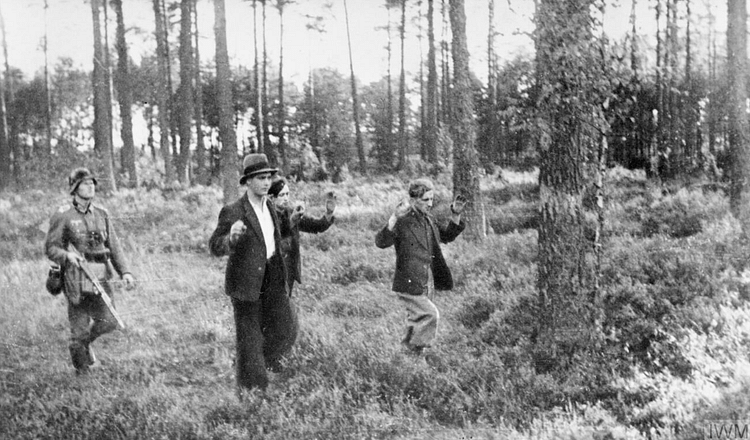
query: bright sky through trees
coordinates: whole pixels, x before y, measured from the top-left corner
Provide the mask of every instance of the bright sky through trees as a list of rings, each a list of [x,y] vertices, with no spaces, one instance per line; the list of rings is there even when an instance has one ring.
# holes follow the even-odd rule
[[[301,84],[306,80],[310,66],[318,67],[331,66],[342,72],[348,72],[343,0],[302,0],[285,9],[285,61],[288,80]],[[386,72],[386,32],[382,28],[387,22],[385,0],[358,0],[349,3],[355,73],[360,80],[366,83],[382,78]],[[87,70],[91,68],[92,46],[91,12],[87,0],[49,0],[48,25],[50,62],[54,65],[59,57],[71,57],[77,66]],[[43,66],[44,0],[0,0],[6,24],[10,65],[21,68],[29,78]],[[495,0],[496,51],[501,65],[519,53],[533,51],[532,41],[534,0]],[[252,0],[226,0],[230,62],[235,66],[252,67]],[[153,53],[153,12],[150,0],[125,0],[124,10],[131,56],[137,60],[141,53]],[[488,24],[487,0],[466,0],[468,46],[471,56],[472,71],[483,81],[486,77],[486,47]],[[604,29],[614,38],[620,38],[628,32],[631,0],[607,1]],[[198,0],[200,32],[203,42],[200,49],[204,62],[213,59],[213,9],[211,0]],[[407,39],[407,70],[414,73],[418,71],[419,47],[416,24],[417,0],[408,0]],[[639,38],[645,39],[648,48],[654,38],[653,1],[639,0],[637,12]],[[272,63],[278,60],[278,15],[270,0],[267,10],[268,51]],[[714,27],[722,40],[726,19],[726,5],[721,2],[708,2],[713,13]],[[694,4],[694,41],[699,41],[702,28],[706,28],[708,12],[705,4]],[[322,15],[326,33],[320,34],[306,30],[311,16]],[[440,0],[435,0],[436,16],[436,39],[441,36]],[[397,26],[399,10],[392,10],[394,40],[398,38]],[[110,24],[110,45],[114,45],[114,24]],[[179,11],[174,11],[171,21],[176,24]],[[426,0],[422,0],[423,14],[426,14]],[[179,30],[175,27],[172,34],[175,39]],[[704,49],[699,42],[695,50]],[[426,26],[423,41],[426,45]],[[115,18],[110,10],[110,20]]]
[[[285,53],[289,79],[298,83],[304,82],[311,64],[316,67],[331,66],[342,72],[348,72],[343,2],[339,0],[304,0],[285,9]],[[386,32],[381,27],[385,26],[388,15],[382,0],[358,0],[349,4],[355,72],[363,82],[375,81],[386,74]],[[89,70],[92,56],[91,9],[84,0],[50,0],[47,14],[48,20],[50,62],[54,64],[59,57],[72,57],[76,65]],[[43,67],[42,41],[44,33],[44,0],[0,0],[6,23],[10,65],[20,68],[29,76]],[[496,1],[497,30],[500,34],[496,40],[500,60],[511,59],[519,50],[529,50],[531,43],[533,4],[531,0],[511,1]],[[231,61],[234,66],[252,66],[252,1],[227,0],[228,40]],[[150,0],[128,0],[123,3],[131,56],[153,51],[153,12]],[[469,46],[476,72],[482,79],[486,75],[487,0],[466,0],[469,24]],[[213,9],[211,0],[199,0],[199,20],[202,39],[201,55],[204,60],[213,59]],[[267,13],[268,49],[272,62],[278,58],[278,12],[268,2]],[[410,71],[417,71],[419,52],[416,25],[407,18],[407,57]],[[322,15],[326,33],[318,34],[307,30],[308,16]],[[397,38],[398,8],[391,11],[394,24],[393,39]],[[416,0],[411,0],[408,14],[417,17]],[[436,15],[436,35],[440,37],[440,17]],[[114,41],[114,25],[110,26],[110,46]],[[426,14],[426,1],[423,0],[423,14]],[[441,0],[435,0],[437,13]],[[330,3],[333,7],[325,8],[324,3]],[[423,41],[426,45],[426,26]],[[172,22],[176,23],[177,17],[173,16]]]

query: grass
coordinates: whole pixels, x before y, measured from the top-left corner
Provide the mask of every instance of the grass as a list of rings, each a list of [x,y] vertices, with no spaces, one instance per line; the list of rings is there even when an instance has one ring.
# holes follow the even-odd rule
[[[725,201],[710,195],[691,205],[689,193],[663,197],[640,181],[618,188],[609,205],[623,228],[611,231],[608,266],[612,285],[646,305],[642,291],[624,289],[629,285],[661,286],[635,277],[651,258],[660,266],[649,268],[673,296],[676,289],[688,289],[684,307],[665,316],[674,321],[656,354],[666,353],[670,339],[694,368],[688,377],[679,377],[666,369],[636,369],[618,375],[610,387],[624,399],[574,399],[586,377],[563,380],[533,371],[526,329],[533,315],[523,307],[534,298],[536,281],[536,231],[513,226],[477,245],[461,238],[443,248],[457,284],[452,292],[439,292],[435,300],[443,317],[434,360],[414,358],[401,349],[404,313],[390,289],[395,259],[393,249],[375,249],[373,238],[406,186],[397,179],[359,180],[336,188],[331,184],[293,184],[294,196],[307,202],[311,214],[322,214],[322,194],[334,187],[339,200],[336,225],[321,235],[302,234],[303,283],[295,286],[294,301],[301,316],[301,334],[281,373],[265,393],[255,391],[242,403],[236,399],[234,380],[234,326],[229,302],[222,289],[226,260],[209,256],[205,247],[220,208],[220,195],[215,189],[198,188],[165,196],[156,191],[126,191],[102,202],[118,220],[120,235],[140,284],[135,291],[117,290],[116,302],[128,328],[103,337],[94,344],[103,367],[88,377],[74,376],[67,351],[69,332],[64,298],[47,295],[43,284],[48,264],[40,251],[44,236],[25,225],[42,225],[52,209],[66,200],[63,194],[0,195],[11,207],[0,212],[3,234],[0,255],[0,438],[370,439],[598,439],[689,438],[684,428],[720,418],[741,420],[750,403],[741,371],[746,367],[750,322],[745,304],[750,280],[735,263],[744,257],[736,224],[721,215]],[[507,173],[482,185],[496,212],[529,212],[534,197],[533,179],[518,173]],[[701,229],[689,238],[657,234],[671,226],[686,209],[700,221]],[[690,249],[702,258],[661,256],[663,247]],[[657,236],[643,237],[640,225],[647,220]],[[450,198],[448,190],[440,185],[437,192],[444,206]],[[696,268],[708,270],[703,278],[682,273]],[[709,279],[709,286],[687,285]],[[647,217],[647,207],[659,206]]]

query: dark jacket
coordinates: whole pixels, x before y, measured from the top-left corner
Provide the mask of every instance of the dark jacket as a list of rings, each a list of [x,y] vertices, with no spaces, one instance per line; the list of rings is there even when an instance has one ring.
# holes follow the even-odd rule
[[[243,194],[238,200],[222,208],[219,215],[218,224],[209,241],[209,247],[212,254],[216,256],[229,255],[226,269],[225,286],[226,294],[233,298],[245,301],[255,301],[259,299],[266,266],[266,248],[259,220],[248,199],[247,194]],[[274,223],[274,236],[277,252],[280,248],[281,234],[280,223],[272,203],[266,200],[266,207],[271,213]],[[238,238],[232,245],[229,239],[231,227],[238,220],[243,220],[248,230]],[[284,267],[284,277],[280,280],[272,280],[275,285],[271,288],[286,289],[286,271]],[[279,263],[284,266],[279,258]]]
[[[286,264],[289,278],[301,283],[301,266],[300,243],[300,232],[313,233],[318,233],[326,231],[334,222],[335,217],[331,217],[330,221],[324,216],[317,219],[309,216],[303,215],[295,225],[291,223],[290,218],[292,210],[288,208],[276,211],[282,223],[287,223],[291,226],[282,235],[282,255]]]
[[[447,243],[452,241],[465,229],[465,224],[462,219],[458,225],[451,221],[446,225],[438,225],[431,215],[425,215],[412,210],[403,217],[398,219],[392,231],[388,230],[387,225],[376,234],[376,246],[380,248],[386,248],[394,244],[396,253],[396,269],[392,289],[396,292],[418,295],[423,294],[426,290],[428,279],[427,270],[431,269],[436,290],[450,290],[454,287],[451,273],[442,254],[439,243]],[[425,227],[425,221],[429,226]]]

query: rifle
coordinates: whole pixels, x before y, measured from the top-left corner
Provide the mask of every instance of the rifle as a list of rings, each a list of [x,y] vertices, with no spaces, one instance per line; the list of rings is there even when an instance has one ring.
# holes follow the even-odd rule
[[[84,257],[72,244],[68,244],[68,250],[82,257],[84,261],[79,261],[80,268],[81,268],[85,275],[93,284],[97,294],[101,297],[108,309],[115,319],[119,328],[124,331],[125,325],[124,323],[115,309],[111,299],[97,277],[93,274]]]

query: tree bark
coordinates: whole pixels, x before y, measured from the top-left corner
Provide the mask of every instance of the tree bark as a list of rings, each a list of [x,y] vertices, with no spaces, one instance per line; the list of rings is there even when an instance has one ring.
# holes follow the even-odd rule
[[[105,161],[104,177],[100,179],[101,189],[105,192],[117,191],[114,168],[112,160],[111,129],[111,117],[110,100],[108,100],[108,92],[109,88],[106,71],[107,67],[105,49],[103,45],[100,19],[101,7],[100,0],[91,0],[94,38],[93,75],[94,103],[94,135],[95,149]]]
[[[179,108],[178,128],[180,144],[180,152],[177,173],[180,181],[184,186],[189,186],[191,181],[191,151],[193,107],[194,101],[193,78],[194,80],[193,67],[192,24],[192,6],[193,0],[181,0],[181,14],[180,45],[179,49],[180,67]]]
[[[8,131],[8,123],[6,101],[6,83],[10,74],[8,67],[7,54],[7,47],[4,18],[0,4],[0,33],[2,36],[2,44],[5,61],[5,79],[0,78],[0,190],[8,188],[12,181],[12,171],[11,164],[13,159]]]
[[[285,134],[286,126],[286,109],[284,91],[284,75],[283,71],[284,63],[284,54],[283,50],[284,46],[284,9],[287,0],[279,0],[277,3],[277,8],[279,12],[279,73],[278,96],[279,102],[278,109],[278,135],[279,139],[278,150],[280,158],[280,162],[283,170],[288,171],[286,152],[286,138]]]
[[[351,37],[349,25],[349,20],[347,4],[346,0],[344,0],[345,16],[347,35],[350,75],[351,89],[353,112],[353,116],[355,128],[355,144],[358,154],[360,171],[363,175],[367,175],[367,167],[363,141],[360,123],[358,98],[357,94],[356,79],[354,71],[351,44]]]
[[[750,188],[747,179],[750,174],[750,150],[748,146],[748,138],[750,131],[748,126],[747,103],[748,98],[746,80],[747,76],[747,11],[746,0],[728,0],[727,57],[729,85],[730,89],[729,98],[729,150],[731,158],[730,179],[730,207],[734,215],[741,223],[745,234],[749,232],[748,211],[747,205],[750,198],[748,192]]]
[[[125,33],[125,29],[122,0],[111,0],[115,11],[117,25],[116,30],[116,48],[118,56],[118,63],[117,67],[118,71],[118,97],[120,113],[120,117],[122,121],[121,133],[121,138],[123,143],[122,152],[122,157],[123,167],[128,175],[128,182],[131,187],[138,187],[138,181],[135,149],[133,135],[132,109],[133,95],[129,67],[129,60]]]
[[[596,87],[606,88],[597,82],[606,72],[598,71],[600,46],[593,46],[592,19],[590,13],[594,0],[581,0],[573,2],[560,2],[556,0],[540,0],[536,13],[536,49],[538,104],[540,167],[539,182],[538,271],[538,316],[536,366],[540,372],[566,368],[573,359],[572,353],[589,345],[577,342],[596,333],[589,326],[593,323],[592,291],[592,268],[586,257],[592,248],[584,233],[584,190],[590,183],[591,166],[598,166],[592,158],[603,160],[606,150],[600,104],[607,92]],[[599,197],[601,192],[601,181],[593,183]]]
[[[265,147],[264,143],[265,139],[264,127],[262,87],[260,67],[258,37],[257,0],[253,0],[252,6],[253,8],[253,31],[254,53],[254,73],[256,94],[255,113],[256,118],[257,150],[258,153],[265,153]]]
[[[219,137],[222,144],[221,161],[221,178],[225,205],[238,197],[238,165],[236,137],[233,121],[233,111],[231,93],[229,57],[227,46],[225,0],[214,0],[216,55],[217,87],[217,95],[219,111]]]
[[[405,55],[404,51],[405,47],[406,6],[406,0],[401,0],[401,14],[400,37],[401,52],[400,53],[400,72],[399,95],[399,112],[398,169],[403,170],[406,164],[408,142],[406,128],[406,84],[405,61]]]
[[[428,0],[428,10],[427,14],[428,28],[428,55],[427,62],[428,66],[427,89],[427,94],[425,118],[425,133],[427,160],[435,169],[438,163],[437,142],[438,135],[437,134],[438,125],[437,112],[437,72],[435,48],[434,21],[434,0]]]
[[[194,114],[196,130],[196,151],[195,158],[196,164],[195,173],[196,181],[201,184],[207,184],[209,179],[206,167],[206,148],[204,139],[203,124],[203,96],[202,81],[200,69],[199,34],[197,6],[197,0],[193,0],[194,34],[194,80],[195,84],[194,93],[195,110]]]
[[[463,196],[467,199],[466,209],[464,215],[467,225],[465,234],[471,239],[481,241],[486,235],[486,226],[484,205],[479,185],[479,161],[475,146],[476,136],[476,125],[474,121],[474,106],[469,69],[469,55],[466,37],[466,20],[464,0],[450,0],[450,19],[453,32],[452,41],[452,54],[454,62],[454,79],[452,96],[451,121],[451,133],[453,141],[453,153],[454,163],[453,178],[454,194]]]
[[[162,13],[161,0],[153,0],[153,6],[155,17],[155,34],[157,46],[158,81],[157,88],[158,123],[160,135],[160,150],[164,161],[165,179],[165,184],[168,186],[174,184],[175,176],[170,148],[170,130],[169,105],[170,89],[168,80],[169,72],[168,63],[169,65],[166,36],[164,26],[164,19]]]

